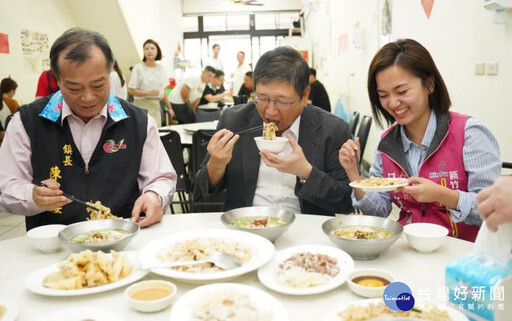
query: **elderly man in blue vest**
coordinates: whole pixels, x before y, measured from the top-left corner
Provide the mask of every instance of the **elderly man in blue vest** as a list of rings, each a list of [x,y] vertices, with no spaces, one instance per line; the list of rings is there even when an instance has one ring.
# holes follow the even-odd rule
[[[99,201],[110,208],[114,215],[131,218],[143,227],[159,222],[175,191],[176,175],[159,137],[156,123],[146,112],[123,100],[110,95],[109,75],[114,62],[113,54],[106,39],[96,32],[75,28],[67,31],[56,40],[50,51],[51,68],[61,89],[51,97],[42,98],[20,109],[11,122],[0,152],[0,208],[14,214],[25,215],[27,230],[38,226],[50,224],[67,224],[87,220],[88,213],[83,205],[71,201],[62,195],[64,191],[80,199],[88,201]],[[43,181],[46,186],[36,186],[31,183]]]

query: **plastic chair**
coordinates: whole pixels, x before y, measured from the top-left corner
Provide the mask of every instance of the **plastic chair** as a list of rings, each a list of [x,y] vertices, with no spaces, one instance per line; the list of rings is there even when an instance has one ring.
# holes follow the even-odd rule
[[[220,108],[216,110],[206,110],[198,109],[196,113],[195,123],[196,122],[204,122],[218,120],[220,119]]]
[[[360,163],[363,158],[363,156],[371,127],[372,121],[372,117],[370,116],[364,115],[358,130],[357,137],[359,138],[360,148]]]
[[[180,204],[183,213],[190,213],[190,200],[191,182],[186,170],[180,136],[179,133],[173,130],[168,130],[168,133],[160,137],[166,151],[176,172],[177,176],[176,192],[178,196],[179,201],[171,201],[170,208],[172,214],[175,214],[174,205]]]
[[[353,137],[355,138],[356,129],[359,121],[359,116],[360,116],[359,112],[355,111],[354,110],[353,116],[350,121],[349,124],[350,131],[352,136]]]

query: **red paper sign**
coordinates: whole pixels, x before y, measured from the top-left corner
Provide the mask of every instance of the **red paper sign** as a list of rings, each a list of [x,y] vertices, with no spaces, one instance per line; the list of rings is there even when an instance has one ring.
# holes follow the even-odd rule
[[[4,53],[8,54],[9,52],[9,46],[8,35],[3,33],[0,33],[0,53]]]
[[[421,0],[421,3],[424,10],[428,19],[430,18],[430,17],[434,2],[434,0]]]

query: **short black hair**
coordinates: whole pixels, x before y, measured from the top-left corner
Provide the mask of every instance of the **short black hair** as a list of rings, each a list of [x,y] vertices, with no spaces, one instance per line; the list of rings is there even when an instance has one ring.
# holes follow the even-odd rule
[[[60,76],[58,65],[59,56],[62,52],[67,51],[65,55],[62,58],[78,64],[79,65],[90,59],[90,52],[93,47],[98,47],[103,53],[106,59],[107,64],[106,67],[110,73],[110,71],[114,64],[114,57],[112,51],[106,38],[98,32],[87,30],[80,28],[73,28],[64,32],[53,44],[50,50],[50,56],[51,70],[58,81]]]
[[[256,90],[258,83],[265,84],[276,81],[281,81],[286,82],[292,85],[299,96],[302,98],[306,89],[309,85],[309,67],[307,63],[303,58],[298,51],[288,46],[281,46],[269,51],[262,55],[258,61],[254,70],[254,74],[255,90]]]
[[[213,67],[209,65],[205,67],[204,70],[205,71],[209,72],[216,73],[217,70]]]
[[[156,61],[158,61],[162,59],[163,55],[162,56],[162,51],[159,45],[155,40],[151,39],[147,39],[144,43],[143,46],[143,50],[146,44],[152,44],[156,46],[157,50],[157,54],[155,58]],[[146,59],[145,55],[144,54],[143,60],[145,63]]]
[[[220,45],[218,44],[213,44],[212,47],[213,50],[215,47],[219,47],[220,49]]]
[[[12,79],[13,78],[8,77],[1,80],[0,87],[0,99],[3,94],[11,91],[12,90],[16,90],[18,86],[17,82]]]
[[[309,74],[314,76],[315,78],[317,73],[316,70],[314,68],[310,68],[309,70]]]
[[[251,71],[249,71],[245,73],[245,76],[247,76],[251,78],[253,78],[253,72]]]
[[[216,70],[215,73],[215,78],[219,78],[224,75],[226,74],[221,70]]]

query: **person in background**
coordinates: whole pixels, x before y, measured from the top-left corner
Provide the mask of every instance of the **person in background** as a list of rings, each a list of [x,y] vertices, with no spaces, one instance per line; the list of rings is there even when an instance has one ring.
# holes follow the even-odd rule
[[[294,213],[301,213],[329,215],[336,213],[347,213],[351,211],[351,190],[348,184],[347,175],[337,160],[339,147],[350,137],[349,125],[332,114],[326,113],[317,107],[307,104],[309,93],[309,69],[307,63],[297,51],[290,47],[279,47],[261,56],[254,71],[255,89],[255,101],[244,105],[239,105],[226,109],[222,115],[217,127],[218,131],[212,137],[207,146],[208,153],[195,178],[194,188],[196,195],[209,196],[227,189],[224,210],[248,206],[275,206],[284,208]],[[262,135],[262,129],[241,135],[234,134],[242,130],[258,127],[271,122],[277,126],[276,135],[288,138],[288,143],[283,152],[279,154],[267,151],[258,151],[254,138]]]
[[[238,63],[234,71],[231,76],[233,85],[232,88],[233,93],[237,93],[241,88],[244,83],[247,72],[251,72],[251,67],[244,63],[245,58],[245,54],[244,51],[239,51],[237,54],[237,59]]]
[[[216,69],[208,65],[202,72],[200,76],[191,76],[178,83],[171,93],[170,97],[170,101],[176,114],[176,118],[180,124],[195,122],[195,114],[199,105],[200,100],[206,86],[215,75]]]
[[[165,88],[168,84],[168,78],[164,67],[156,62],[162,59],[162,52],[157,42],[151,39],[144,41],[143,47],[144,57],[142,62],[134,66],[128,86],[128,92],[134,96],[134,104],[139,107],[146,109],[151,116],[155,119],[160,128],[162,122],[160,100],[163,100],[167,108],[170,118],[174,118],[174,112],[170,104],[168,97],[165,93]]]
[[[382,116],[389,125],[394,124],[383,133],[370,172],[371,176],[389,178],[407,178],[409,185],[392,192],[365,192],[355,187],[353,194],[353,205],[365,214],[387,217],[391,211],[391,201],[400,208],[399,222],[403,225],[418,222],[429,222],[447,227],[450,236],[474,242],[481,223],[476,198],[477,193],[494,182],[501,172],[501,166],[499,146],[493,134],[482,124],[469,116],[449,111],[451,102],[447,88],[429,52],[417,41],[410,39],[401,39],[381,47],[371,62],[368,75],[368,91],[374,117],[380,126]],[[339,151],[339,161],[345,169],[351,182],[363,179],[357,168],[355,153],[359,153],[359,141],[348,140]]]
[[[226,91],[223,85],[225,76],[224,72],[220,70],[216,70],[214,77],[212,77],[210,82],[205,88],[202,95],[199,105],[202,105],[214,102],[218,102],[220,107],[224,106],[220,101],[232,95],[230,91]]]
[[[253,71],[248,71],[245,75],[243,84],[241,86],[238,92],[238,96],[240,99],[242,104],[243,103],[247,103],[252,95],[254,87],[253,75]]]
[[[312,104],[321,108],[327,111],[327,112],[331,112],[331,107],[328,95],[326,90],[322,83],[316,78],[316,69],[310,68],[309,82],[311,89],[308,100]]]
[[[113,69],[110,74],[110,78],[111,94],[125,100],[127,100],[127,88],[125,79],[120,68],[119,67],[117,60],[114,60],[114,64]]]
[[[54,75],[53,74],[51,70],[46,70],[41,73],[38,81],[35,98],[37,101],[37,99],[52,95],[56,92],[59,91],[59,87]]]
[[[222,62],[219,57],[220,48],[220,44],[214,44],[212,47],[212,56],[208,57],[204,63],[203,66],[210,66],[216,69],[217,70],[224,70]]]
[[[477,194],[477,201],[479,202],[478,209],[479,210],[481,219],[485,221],[488,228],[495,232],[500,224],[508,222],[512,222],[512,176],[501,176],[493,185],[484,189]]]
[[[106,39],[99,33],[78,28],[73,28],[63,33],[53,44],[50,50],[51,67],[61,89],[51,97],[43,98],[23,107],[13,117],[0,150],[0,209],[10,213],[26,216],[26,226],[28,230],[38,226],[52,224],[69,224],[86,220],[89,216],[84,206],[63,196],[63,190],[81,200],[98,201],[110,208],[114,215],[130,218],[144,228],[160,221],[175,191],[176,175],[165,149],[159,138],[158,129],[154,119],[143,110],[110,94],[109,76],[114,62],[112,51]],[[146,216],[141,218],[141,212],[145,212]],[[47,186],[38,186],[41,181]]]
[[[0,96],[2,99],[2,103],[0,106],[0,121],[4,131],[7,127],[6,122],[7,117],[14,114],[18,111],[19,103],[12,97],[15,95],[18,84],[12,79],[9,77],[1,80],[0,85]]]

